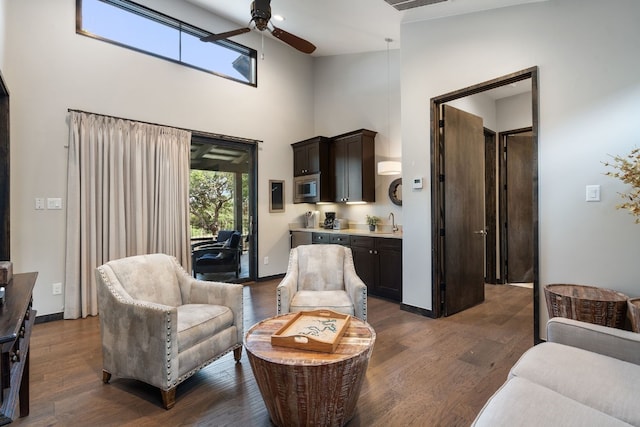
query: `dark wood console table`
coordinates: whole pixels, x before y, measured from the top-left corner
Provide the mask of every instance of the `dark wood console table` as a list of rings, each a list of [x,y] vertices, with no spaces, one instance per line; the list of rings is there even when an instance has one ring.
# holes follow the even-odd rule
[[[15,418],[15,413],[19,403],[19,416],[23,417],[29,415],[29,345],[31,333],[36,316],[36,311],[32,309],[32,293],[38,273],[27,273],[15,274],[9,284],[5,286],[6,294],[4,305],[0,305],[0,345],[1,349],[0,360],[0,397],[1,401],[0,412],[0,425],[10,424]]]

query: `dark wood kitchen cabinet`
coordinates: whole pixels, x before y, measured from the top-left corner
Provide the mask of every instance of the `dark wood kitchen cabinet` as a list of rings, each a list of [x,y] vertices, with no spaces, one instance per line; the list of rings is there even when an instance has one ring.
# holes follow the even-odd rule
[[[401,302],[402,298],[402,240],[393,238],[381,238],[351,235],[350,240],[350,245],[353,255],[356,272],[367,286],[369,294],[382,297]]]
[[[376,132],[364,129],[333,137],[333,153],[335,172],[335,202],[375,202],[375,138]]]
[[[294,176],[299,176],[318,173],[329,176],[331,175],[331,151],[330,153],[331,141],[329,138],[319,136],[292,144],[294,161]]]
[[[346,234],[327,233],[317,232],[312,232],[312,244],[339,244],[345,246],[349,246],[350,242],[350,237]]]

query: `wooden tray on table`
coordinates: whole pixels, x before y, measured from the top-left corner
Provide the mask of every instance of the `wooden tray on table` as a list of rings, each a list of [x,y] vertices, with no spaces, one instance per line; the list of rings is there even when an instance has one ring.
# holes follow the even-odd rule
[[[333,353],[346,330],[351,316],[326,309],[299,312],[288,322],[274,334],[271,337],[271,344],[273,345],[322,352]]]

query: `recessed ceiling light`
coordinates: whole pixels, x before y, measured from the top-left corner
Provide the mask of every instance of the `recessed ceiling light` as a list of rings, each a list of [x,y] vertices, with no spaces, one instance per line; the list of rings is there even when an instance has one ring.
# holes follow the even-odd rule
[[[278,14],[274,15],[273,14],[272,19],[273,19],[277,21],[284,21],[285,19],[286,18],[281,15],[276,15]]]

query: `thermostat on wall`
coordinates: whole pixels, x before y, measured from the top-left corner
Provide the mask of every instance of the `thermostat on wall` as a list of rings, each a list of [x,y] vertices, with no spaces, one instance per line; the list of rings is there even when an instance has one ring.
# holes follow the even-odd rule
[[[415,189],[422,189],[423,187],[423,178],[421,177],[417,177],[412,180],[412,188]]]

